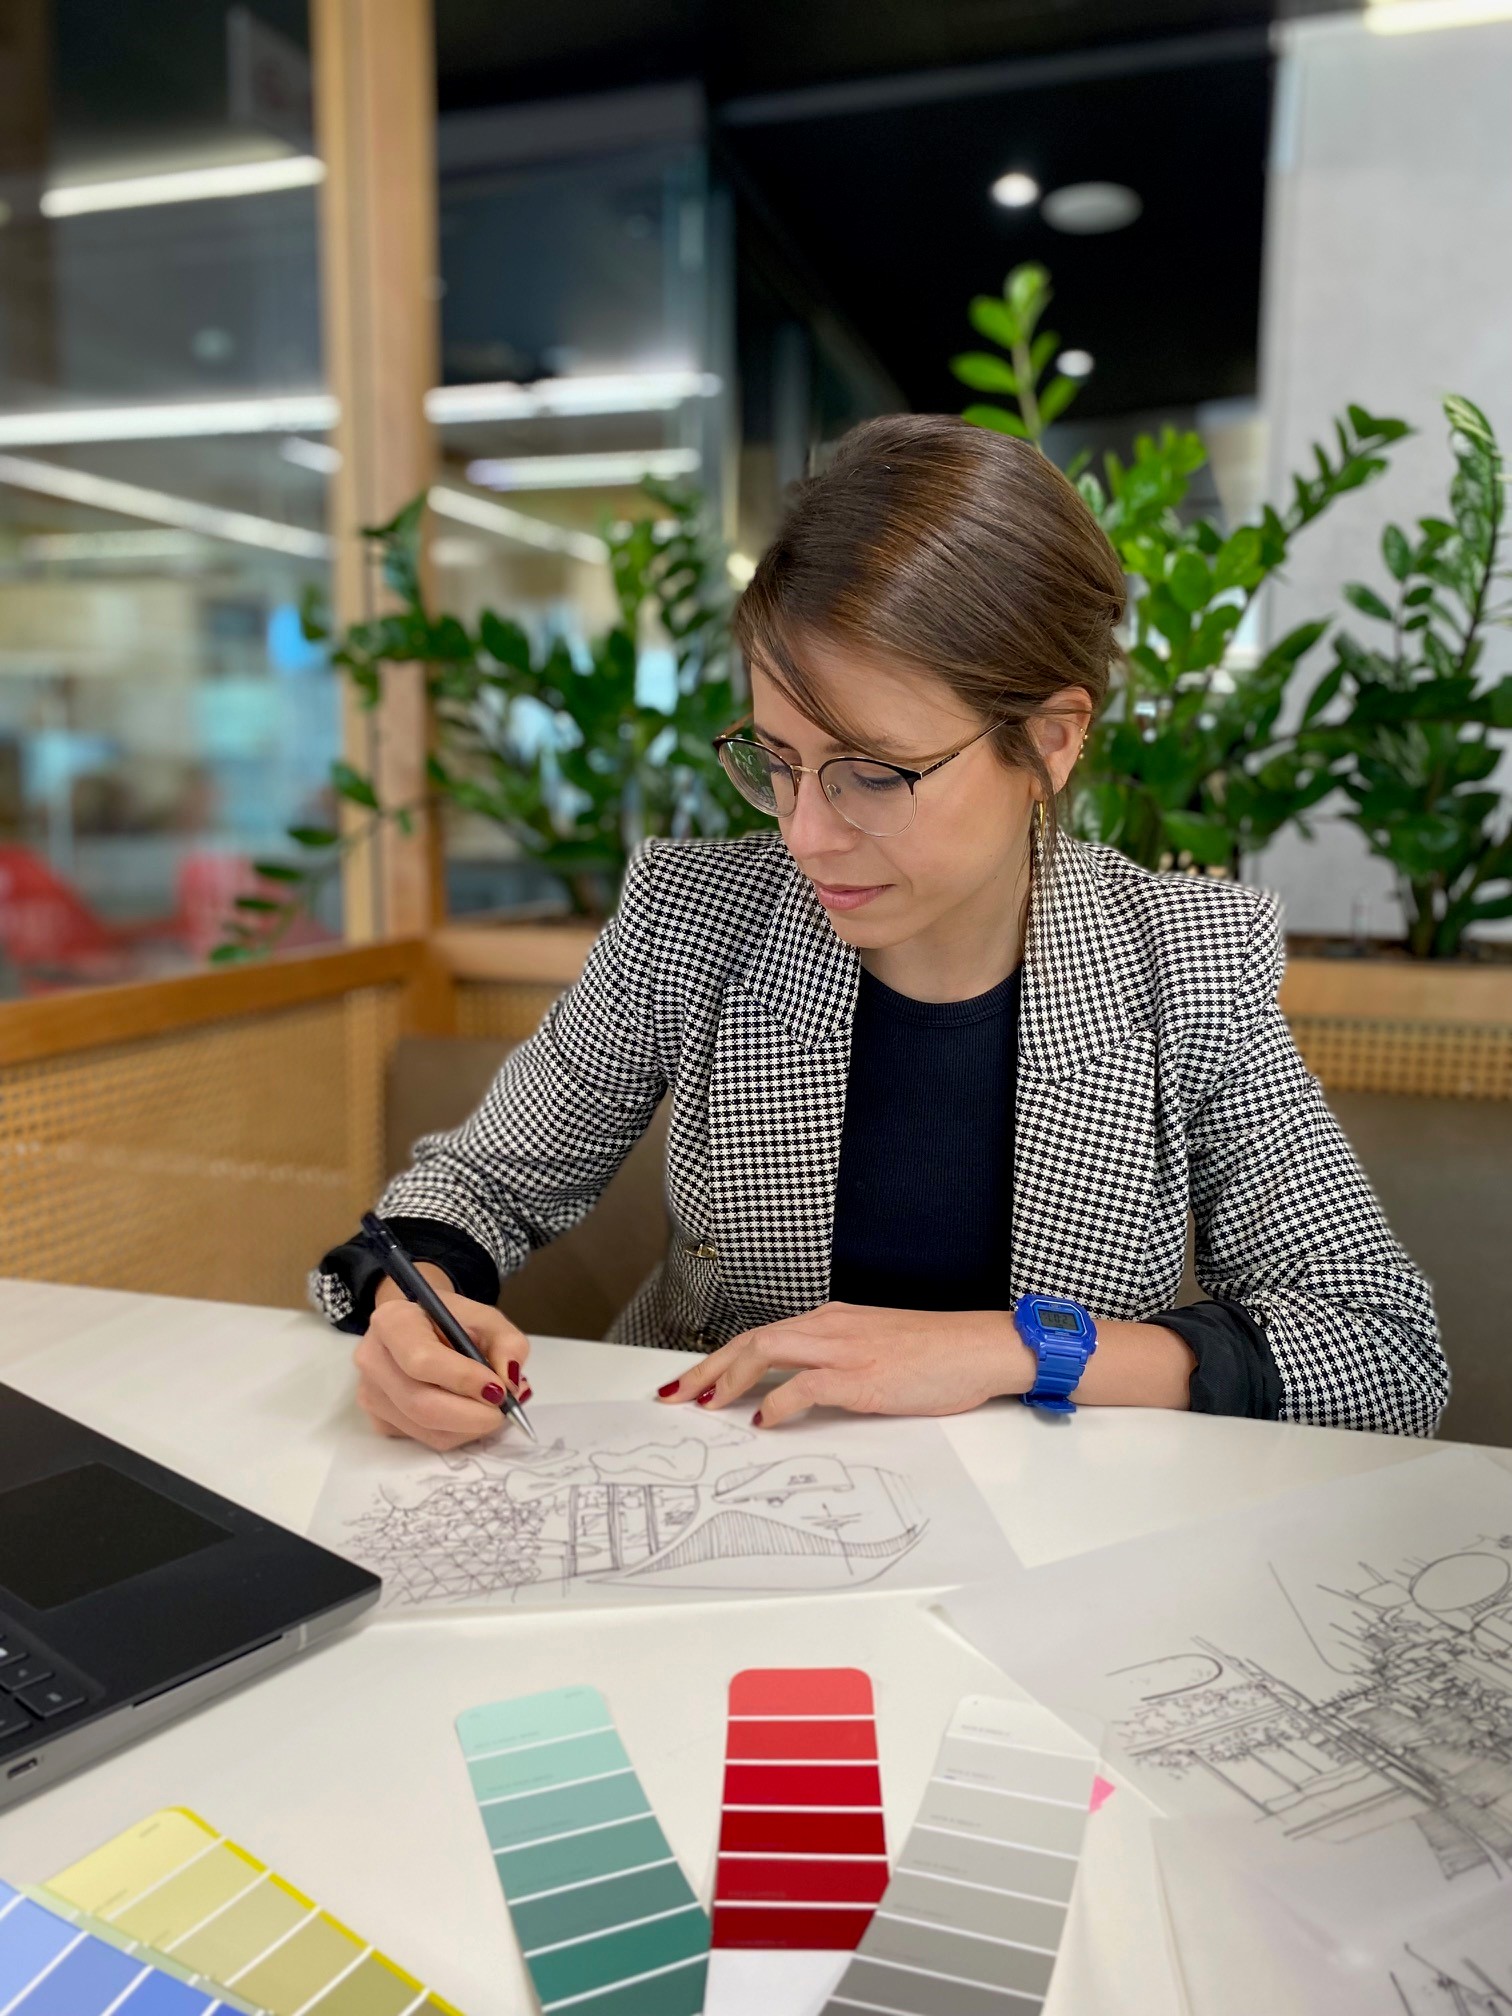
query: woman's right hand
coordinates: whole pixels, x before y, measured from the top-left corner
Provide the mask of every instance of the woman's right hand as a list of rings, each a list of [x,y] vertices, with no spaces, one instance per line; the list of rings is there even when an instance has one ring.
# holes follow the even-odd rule
[[[353,1354],[359,1377],[357,1399],[380,1433],[394,1437],[410,1437],[437,1451],[448,1451],[497,1431],[507,1419],[500,1412],[506,1383],[522,1401],[531,1397],[524,1369],[531,1343],[497,1308],[457,1295],[443,1270],[423,1261],[419,1266],[490,1363],[481,1367],[444,1343],[422,1311],[387,1280],[380,1285],[371,1322]]]

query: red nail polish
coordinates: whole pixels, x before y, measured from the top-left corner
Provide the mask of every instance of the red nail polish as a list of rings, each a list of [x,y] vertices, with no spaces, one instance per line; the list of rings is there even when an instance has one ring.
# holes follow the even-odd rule
[[[518,1397],[521,1402],[528,1401],[533,1397],[531,1388],[528,1385],[523,1388]]]
[[[752,1418],[751,1426],[758,1428],[762,1426],[762,1413],[759,1409]]]
[[[668,1398],[678,1390],[681,1379],[675,1378],[658,1388],[658,1397]]]
[[[520,1364],[516,1361],[509,1361],[507,1369],[507,1375],[510,1384],[516,1387],[520,1385],[521,1373]]]
[[[490,1405],[501,1405],[505,1396],[504,1388],[496,1383],[489,1383],[482,1389],[481,1398]]]
[[[703,1406],[707,1404],[714,1398],[716,1388],[711,1386],[696,1396],[696,1405]]]

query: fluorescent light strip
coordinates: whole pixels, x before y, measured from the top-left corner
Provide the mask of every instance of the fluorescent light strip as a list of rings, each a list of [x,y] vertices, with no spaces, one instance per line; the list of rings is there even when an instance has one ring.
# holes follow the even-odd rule
[[[42,215],[55,219],[103,211],[245,196],[312,186],[324,179],[324,164],[312,155],[287,155],[134,176],[53,184],[39,198]]]
[[[147,440],[276,432],[295,433],[302,429],[325,430],[335,425],[339,409],[334,396],[321,392],[217,400],[0,414],[0,447],[58,445],[127,440]]]
[[[323,475],[333,474],[342,467],[342,456],[339,450],[327,443],[312,441],[296,435],[284,440],[280,445],[280,455],[288,462]]]
[[[203,557],[207,550],[202,537],[176,529],[150,530],[109,530],[29,535],[21,540],[20,553],[24,561],[51,562],[71,562],[83,560],[157,560]]]
[[[276,432],[329,431],[339,418],[338,402],[328,392],[310,391],[207,401],[185,401],[0,413],[0,447],[26,447],[120,440],[143,440]],[[433,389],[424,398],[427,417],[436,425],[672,409],[688,398],[715,396],[722,382],[710,373],[634,373]]]
[[[633,485],[645,477],[669,478],[694,473],[700,466],[701,456],[691,448],[475,460],[467,468],[468,479],[481,487],[500,490],[536,490],[602,486]]]
[[[17,456],[0,454],[0,483],[128,517],[136,517],[298,558],[323,559],[329,552],[328,540],[320,533],[241,512],[229,510],[82,471]]]
[[[592,563],[603,563],[607,558],[607,545],[595,535],[553,525],[473,494],[446,486],[433,486],[427,496],[431,509],[439,515],[488,532],[508,540]]]
[[[1484,25],[1512,19],[1512,0],[1369,0],[1364,18],[1367,26],[1374,34],[1391,35]]]
[[[671,409],[690,398],[717,396],[723,383],[715,374],[677,370],[636,372],[543,379],[528,383],[505,382],[441,387],[426,393],[425,410],[432,422],[440,425],[561,415],[584,415]]]

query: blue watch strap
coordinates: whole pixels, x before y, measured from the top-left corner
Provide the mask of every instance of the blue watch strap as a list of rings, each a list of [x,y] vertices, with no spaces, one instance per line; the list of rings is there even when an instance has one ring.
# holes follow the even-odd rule
[[[1037,1370],[1033,1388],[1020,1396],[1024,1403],[1049,1412],[1068,1414],[1076,1411],[1070,1396],[1082,1379],[1087,1363],[1096,1350],[1096,1323],[1085,1307],[1066,1298],[1025,1295],[1016,1304],[1012,1315],[1021,1337],[1036,1354]]]

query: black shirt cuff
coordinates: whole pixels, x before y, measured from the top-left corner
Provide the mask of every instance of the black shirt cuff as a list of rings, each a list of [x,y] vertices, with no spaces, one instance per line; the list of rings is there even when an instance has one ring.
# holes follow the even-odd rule
[[[459,1295],[490,1305],[497,1304],[501,1279],[491,1255],[467,1234],[439,1219],[396,1216],[384,1220],[413,1259],[431,1262],[445,1271]],[[322,1259],[318,1270],[341,1281],[351,1297],[353,1308],[336,1326],[344,1332],[362,1334],[371,1320],[376,1294],[386,1272],[360,1236],[329,1250]]]
[[[1197,1359],[1189,1387],[1191,1411],[1272,1420],[1280,1418],[1281,1380],[1262,1326],[1243,1308],[1233,1303],[1209,1300],[1143,1319],[1178,1333]]]

